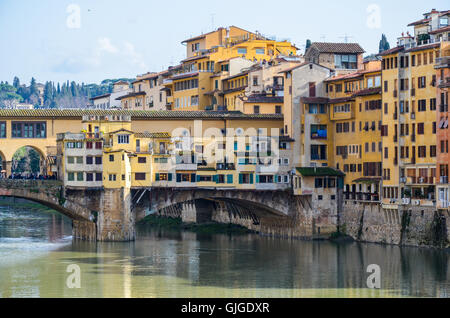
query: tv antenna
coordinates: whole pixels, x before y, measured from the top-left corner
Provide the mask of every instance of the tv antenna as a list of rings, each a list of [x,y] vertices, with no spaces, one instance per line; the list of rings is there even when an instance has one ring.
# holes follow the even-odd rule
[[[212,29],[214,32],[215,28],[215,20],[214,18],[216,14],[214,13],[212,13],[211,16]]]
[[[345,36],[341,37],[338,38],[344,39],[344,42],[347,43],[349,42],[347,41],[351,38],[353,38],[353,36],[348,36],[346,33]]]

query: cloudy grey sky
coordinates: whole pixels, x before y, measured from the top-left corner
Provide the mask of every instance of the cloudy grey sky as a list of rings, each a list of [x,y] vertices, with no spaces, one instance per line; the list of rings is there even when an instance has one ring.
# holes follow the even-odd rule
[[[223,1],[199,0],[186,1],[176,0],[169,1],[137,0],[0,0],[0,80],[12,82],[14,76],[18,76],[22,82],[28,82],[33,75],[39,82],[73,80],[86,83],[99,82],[106,78],[131,77],[150,71],[159,71],[179,62],[185,56],[185,48],[180,42],[188,37],[211,31],[214,27],[235,25],[251,31],[258,31],[266,35],[275,35],[280,38],[287,38],[303,49],[306,40],[340,42],[347,36],[348,42],[359,42],[368,53],[376,53],[382,32],[386,34],[391,45],[395,45],[397,36],[408,30],[407,24],[422,18],[422,14],[434,8],[441,10],[450,9],[446,0],[416,0],[343,0],[339,1],[325,0],[308,1],[298,0],[273,1],[233,0]]]

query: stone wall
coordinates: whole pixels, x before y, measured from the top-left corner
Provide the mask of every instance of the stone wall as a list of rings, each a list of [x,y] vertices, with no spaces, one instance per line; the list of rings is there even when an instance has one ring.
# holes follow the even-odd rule
[[[450,217],[448,212],[441,212],[431,207],[409,206],[401,206],[395,209],[384,209],[379,204],[371,203],[356,203],[347,201],[344,206],[340,216],[340,223],[341,231],[358,241],[408,246],[445,247],[449,247],[450,235]]]

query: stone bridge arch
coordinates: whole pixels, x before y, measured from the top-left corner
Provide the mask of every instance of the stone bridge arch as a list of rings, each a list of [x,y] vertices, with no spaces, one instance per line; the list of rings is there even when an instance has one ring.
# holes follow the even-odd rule
[[[157,211],[175,205],[202,199],[207,200],[229,202],[253,211],[256,213],[263,212],[283,217],[296,217],[300,215],[312,213],[311,197],[293,196],[289,191],[258,191],[232,190],[184,189],[154,188],[149,190],[150,210]]]
[[[31,180],[16,180],[4,179],[0,181],[0,196],[21,198],[41,204],[50,208],[66,216],[72,220],[73,224],[73,238],[78,239],[96,241],[96,225],[93,218],[94,214],[92,210],[72,200],[65,198],[64,189],[58,182]]]

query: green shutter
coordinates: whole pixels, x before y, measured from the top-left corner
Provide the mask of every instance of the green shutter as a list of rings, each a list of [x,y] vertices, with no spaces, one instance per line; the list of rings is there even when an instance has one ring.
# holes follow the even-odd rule
[[[191,182],[195,183],[196,181],[196,174],[191,174]]]
[[[255,183],[253,181],[253,174],[250,174],[250,184],[251,184]]]
[[[227,180],[228,184],[232,184],[233,182],[233,175],[227,175]]]
[[[259,183],[259,175],[256,175],[256,183]]]
[[[239,174],[239,184],[243,184],[243,175],[241,174]]]
[[[219,180],[217,175],[214,175],[213,178],[213,182],[218,183],[218,179]]]
[[[168,175],[168,181],[172,181],[173,175],[174,174],[170,173]]]
[[[155,175],[155,181],[160,181],[160,175],[161,174],[157,173]]]

